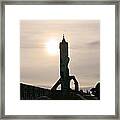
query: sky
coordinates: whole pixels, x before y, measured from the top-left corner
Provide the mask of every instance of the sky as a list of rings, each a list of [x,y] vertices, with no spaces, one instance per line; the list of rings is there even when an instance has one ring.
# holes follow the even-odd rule
[[[78,81],[81,88],[82,87],[93,87],[100,79],[100,21],[98,20],[21,20],[20,23],[20,82],[43,87],[51,88],[54,84],[60,77],[59,69],[59,44],[62,40],[64,33],[65,39],[68,43],[69,49],[69,55],[70,59],[69,66],[70,75],[74,75]]]

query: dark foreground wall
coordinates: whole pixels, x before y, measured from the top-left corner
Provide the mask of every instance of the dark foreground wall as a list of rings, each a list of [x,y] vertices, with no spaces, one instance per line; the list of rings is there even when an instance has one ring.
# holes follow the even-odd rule
[[[49,96],[50,92],[50,91],[51,90],[42,88],[29,85],[28,85],[21,83],[20,84],[20,100],[38,100],[44,98],[44,99],[48,99],[47,96]]]
[[[37,87],[34,86],[21,83],[20,84],[20,100],[99,100],[100,98],[100,84],[97,84],[97,87],[91,89],[91,90],[93,94],[87,93],[84,92],[80,90],[81,91],[70,90],[68,95],[67,96],[63,96],[61,90],[51,90],[43,88]]]

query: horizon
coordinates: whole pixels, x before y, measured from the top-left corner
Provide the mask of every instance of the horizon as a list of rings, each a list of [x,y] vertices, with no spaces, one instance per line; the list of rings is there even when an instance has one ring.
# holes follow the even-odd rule
[[[52,86],[48,86],[36,85],[28,83],[20,82],[22,84],[30,85],[31,86],[38,87],[42,88],[51,89]],[[80,86],[80,89],[90,88],[95,87],[97,83],[93,86]],[[99,82],[99,81],[98,80],[98,82]],[[74,87],[73,86],[73,88],[74,88]]]

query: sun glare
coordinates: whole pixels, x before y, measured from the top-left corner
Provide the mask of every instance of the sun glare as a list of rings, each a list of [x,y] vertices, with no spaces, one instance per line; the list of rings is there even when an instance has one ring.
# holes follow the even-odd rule
[[[58,44],[56,40],[49,40],[46,44],[46,46],[48,53],[52,55],[56,55],[58,52]]]

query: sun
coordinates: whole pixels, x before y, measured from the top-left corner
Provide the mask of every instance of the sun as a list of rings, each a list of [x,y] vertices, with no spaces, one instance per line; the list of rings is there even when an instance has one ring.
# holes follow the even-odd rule
[[[47,50],[50,55],[56,55],[58,52],[58,44],[56,40],[49,40],[46,44],[46,46]]]

